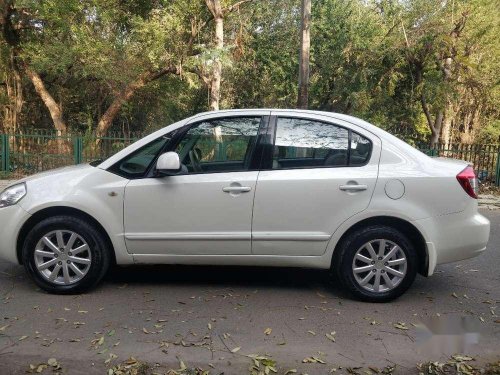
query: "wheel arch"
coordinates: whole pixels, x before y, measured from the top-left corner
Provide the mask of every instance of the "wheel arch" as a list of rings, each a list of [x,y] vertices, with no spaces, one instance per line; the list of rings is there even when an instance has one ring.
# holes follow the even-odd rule
[[[22,226],[18,234],[16,242],[16,253],[19,264],[22,264],[22,250],[25,238],[31,229],[38,223],[47,218],[55,216],[66,215],[75,217],[86,220],[96,227],[103,236],[108,245],[110,250],[111,260],[112,264],[116,264],[116,258],[114,246],[109,235],[102,225],[91,215],[83,211],[76,208],[65,206],[55,206],[42,209],[34,213]]]
[[[425,239],[420,230],[407,220],[392,216],[376,216],[372,217],[366,218],[355,223],[344,232],[337,242],[334,249],[332,259],[332,266],[339,255],[338,247],[339,248],[346,237],[351,233],[359,229],[372,225],[385,225],[396,229],[403,233],[414,245],[417,252],[418,263],[418,271],[421,275],[426,276],[428,275],[428,270],[429,258],[428,251]]]

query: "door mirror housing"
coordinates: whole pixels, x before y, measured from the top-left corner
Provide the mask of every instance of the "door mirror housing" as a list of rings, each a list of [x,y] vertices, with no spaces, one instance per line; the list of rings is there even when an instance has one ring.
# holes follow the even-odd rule
[[[176,152],[167,152],[161,155],[160,155],[156,163],[156,170],[159,174],[164,175],[172,175],[176,174],[181,171],[181,164],[179,156]]]

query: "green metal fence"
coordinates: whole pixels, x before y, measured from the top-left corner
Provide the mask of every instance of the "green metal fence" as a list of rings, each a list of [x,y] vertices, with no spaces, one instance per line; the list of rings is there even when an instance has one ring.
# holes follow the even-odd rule
[[[9,156],[8,139],[4,134],[0,134],[0,179],[8,174],[9,166]]]
[[[500,145],[496,144],[473,145],[467,144],[455,144],[445,145],[441,144],[434,148],[430,148],[420,147],[419,149],[428,155],[434,157],[444,157],[468,161],[472,164],[477,175],[481,182],[487,182],[494,183],[498,186],[500,186]]]
[[[53,132],[41,131],[32,131],[28,133],[0,134],[0,178],[18,178],[47,170],[70,165],[84,163],[99,159],[103,159],[110,156],[131,144],[143,135],[135,133],[125,134],[111,134],[105,137],[96,137],[92,135],[70,134],[61,135]]]
[[[58,167],[89,162],[94,160],[107,158],[141,138],[144,134],[136,133],[112,133],[105,137],[97,137],[93,135],[73,134],[57,134],[52,131],[32,130],[26,133],[6,134],[0,134],[0,178],[17,178]],[[422,146],[418,148],[429,156],[438,157],[446,157],[465,160],[472,164],[481,181],[493,183],[500,187],[500,145],[477,145],[453,144],[448,146],[442,145],[432,148]]]

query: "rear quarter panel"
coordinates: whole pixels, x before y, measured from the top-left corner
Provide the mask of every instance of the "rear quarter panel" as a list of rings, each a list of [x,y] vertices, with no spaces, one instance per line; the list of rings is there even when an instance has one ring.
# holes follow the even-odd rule
[[[449,214],[464,211],[473,200],[466,194],[456,179],[456,175],[467,166],[466,162],[461,163],[451,162],[431,158],[389,134],[387,139],[382,139],[382,149],[379,168],[379,175],[376,188],[369,209],[371,211],[402,214],[411,221],[436,216]],[[404,195],[398,199],[391,199],[386,192],[387,183],[398,179],[404,186]]]
[[[349,218],[333,233],[323,260],[326,264],[331,258],[337,244],[344,234],[354,225],[366,219],[383,216],[389,216],[409,222],[422,234],[426,242],[432,242],[434,235],[441,230],[437,227],[430,231],[428,226],[424,225],[426,219],[439,222],[431,218],[446,218],[455,213],[467,214],[477,212],[477,200],[470,198],[464,191],[455,177],[467,166],[466,162],[461,163],[440,160],[431,158],[398,139],[388,134],[380,134],[382,145],[380,157],[378,180],[371,200],[367,209]],[[404,194],[398,199],[391,199],[386,192],[387,183],[395,180],[400,181],[404,187]]]

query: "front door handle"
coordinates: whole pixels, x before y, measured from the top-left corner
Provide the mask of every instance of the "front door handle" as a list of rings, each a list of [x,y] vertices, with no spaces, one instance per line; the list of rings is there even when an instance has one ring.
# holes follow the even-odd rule
[[[348,184],[346,185],[340,185],[339,189],[343,191],[363,191],[368,189],[368,186],[366,185],[352,184]]]
[[[243,186],[228,186],[222,188],[223,192],[230,193],[242,193],[249,192],[251,191],[251,187]]]

